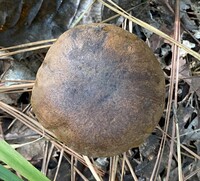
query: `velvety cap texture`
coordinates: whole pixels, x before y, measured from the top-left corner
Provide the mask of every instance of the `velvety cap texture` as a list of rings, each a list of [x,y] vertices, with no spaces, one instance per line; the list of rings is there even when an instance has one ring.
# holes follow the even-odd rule
[[[165,82],[164,75],[159,63],[149,47],[141,40],[136,36],[114,25],[104,24],[90,24],[88,25],[81,25],[69,30],[60,36],[56,42],[50,48],[37,74],[36,82],[33,88],[31,103],[35,114],[41,124],[46,128],[51,131],[63,142],[69,147],[81,154],[95,157],[112,156],[124,152],[133,147],[139,146],[149,135],[154,130],[162,115],[164,107],[165,91]]]

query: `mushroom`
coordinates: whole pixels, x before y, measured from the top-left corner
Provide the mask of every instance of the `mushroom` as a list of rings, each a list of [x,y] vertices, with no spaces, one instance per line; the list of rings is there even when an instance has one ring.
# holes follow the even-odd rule
[[[126,151],[131,148],[139,146],[152,133],[159,121],[163,112],[165,100],[165,82],[164,75],[159,63],[149,47],[141,40],[136,36],[114,25],[100,23],[96,24],[81,25],[67,31],[59,37],[55,44],[52,45],[47,54],[43,63],[38,71],[35,84],[33,88],[31,101],[34,112],[40,123],[47,129],[54,133],[60,141],[64,143],[70,148],[79,153],[84,155],[96,157],[113,156]]]

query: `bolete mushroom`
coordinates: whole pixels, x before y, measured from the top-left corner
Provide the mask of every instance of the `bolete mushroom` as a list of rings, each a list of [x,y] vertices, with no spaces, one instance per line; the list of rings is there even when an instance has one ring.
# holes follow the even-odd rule
[[[47,54],[43,63],[38,71],[36,81],[32,93],[31,103],[36,116],[43,126],[54,133],[58,139],[65,143],[67,146],[81,154],[95,157],[110,156],[116,155],[126,151],[131,148],[139,146],[152,132],[160,120],[164,107],[165,90],[164,75],[159,63],[149,47],[141,40],[136,36],[114,25],[104,24],[97,24],[81,25],[67,31],[59,37],[55,44],[52,45]]]

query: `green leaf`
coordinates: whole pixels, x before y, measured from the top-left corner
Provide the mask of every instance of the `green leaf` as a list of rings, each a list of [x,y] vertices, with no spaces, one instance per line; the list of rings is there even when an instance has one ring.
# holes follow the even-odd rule
[[[22,180],[9,170],[4,167],[5,166],[0,165],[0,179],[4,180],[5,181],[12,181],[10,180],[15,181],[24,181]]]
[[[7,164],[8,165],[24,177],[30,181],[50,181],[49,179],[38,170],[32,165],[21,155],[7,143],[4,140],[0,139],[0,160]]]

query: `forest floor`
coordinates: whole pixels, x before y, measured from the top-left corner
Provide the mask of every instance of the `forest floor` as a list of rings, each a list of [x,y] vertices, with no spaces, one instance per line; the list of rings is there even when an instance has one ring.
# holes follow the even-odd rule
[[[143,181],[147,180],[192,181],[200,180],[200,98],[200,53],[200,2],[193,0],[184,0],[178,1],[174,4],[167,0],[141,1],[119,0],[117,4],[126,11],[123,11],[108,1],[94,1],[90,0],[69,2],[57,0],[51,3],[41,1],[25,3],[19,0],[19,3],[10,4],[0,3],[0,77],[0,135],[6,142],[15,147],[17,151],[33,165],[40,170],[51,180],[65,181],[70,180],[92,180],[127,181],[136,180]],[[159,123],[154,131],[142,145],[117,156],[105,158],[91,158],[78,154],[57,140],[37,122],[30,103],[31,93],[37,71],[44,59],[48,49],[60,34],[68,29],[80,24],[92,23],[90,22],[103,22],[115,24],[135,34],[146,42],[158,59],[164,73],[166,86],[165,109]],[[146,24],[138,20],[146,21]]]

